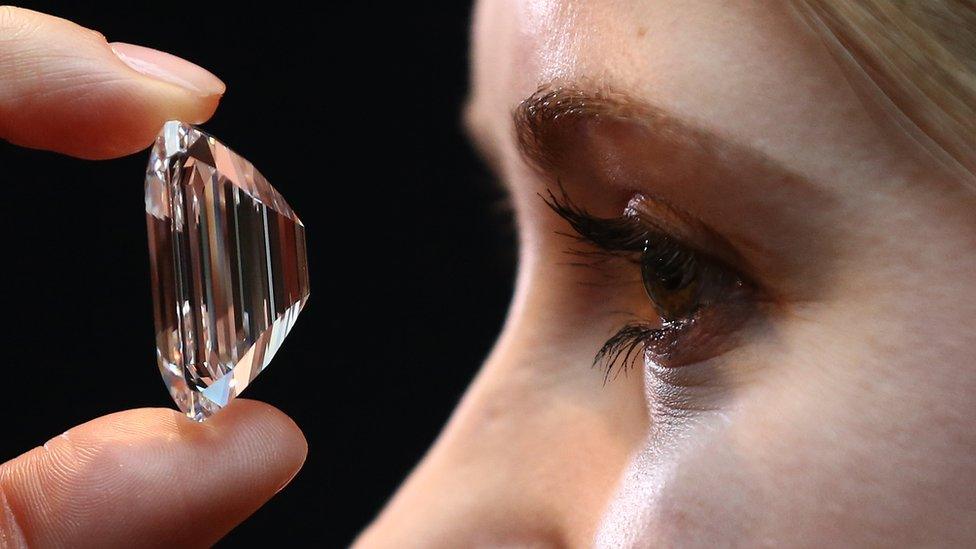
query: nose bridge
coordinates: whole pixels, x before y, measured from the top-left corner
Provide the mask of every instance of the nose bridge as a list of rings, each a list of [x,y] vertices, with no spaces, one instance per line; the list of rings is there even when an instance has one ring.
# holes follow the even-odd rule
[[[616,480],[640,434],[632,420],[644,417],[639,385],[634,391],[633,383],[604,387],[601,374],[585,364],[552,363],[567,355],[557,352],[538,353],[539,341],[530,346],[516,337],[507,339],[483,367],[433,447],[360,540],[360,547],[404,546],[404,539],[423,547],[482,545],[576,546],[590,545],[596,521],[616,484]]]

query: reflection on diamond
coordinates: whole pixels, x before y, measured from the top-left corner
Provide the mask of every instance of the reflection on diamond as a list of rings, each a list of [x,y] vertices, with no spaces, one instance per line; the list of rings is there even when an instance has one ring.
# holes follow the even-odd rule
[[[146,202],[158,362],[165,383],[181,410],[200,422],[228,404],[269,364],[307,301],[309,292],[304,226],[285,200],[249,162],[210,136],[179,121],[166,122],[151,152],[146,178]]]

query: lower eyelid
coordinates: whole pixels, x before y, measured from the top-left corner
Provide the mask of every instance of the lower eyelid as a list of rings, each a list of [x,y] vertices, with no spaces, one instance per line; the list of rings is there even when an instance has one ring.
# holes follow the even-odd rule
[[[764,372],[761,349],[770,344],[775,344],[770,332],[773,327],[766,315],[775,313],[764,310],[753,313],[730,333],[703,344],[710,347],[709,351],[671,357],[667,360],[646,356],[644,373],[645,388],[652,406],[652,414],[663,420],[688,418],[705,412],[728,411],[734,404],[734,399],[741,389]],[[686,346],[692,342],[685,341]]]
[[[744,285],[729,289],[721,299],[701,308],[687,324],[673,334],[673,340],[668,342],[667,354],[657,354],[661,363],[668,367],[676,367],[703,360],[722,354],[738,344],[736,336],[747,322],[754,320],[759,311],[752,292]],[[649,352],[654,353],[657,348],[649,346]]]
[[[665,370],[679,369],[692,364],[703,362],[723,354],[738,346],[741,342],[739,336],[741,329],[746,323],[756,319],[756,305],[745,298],[720,302],[700,310],[690,319],[662,323],[659,327],[646,323],[636,323],[625,326],[615,337],[626,335],[626,330],[641,332],[625,340],[623,344],[608,352],[607,345],[598,352],[595,362],[603,362],[609,379],[615,369],[632,367],[645,361]],[[629,352],[632,346],[639,346],[637,353]],[[612,337],[608,344],[614,342]]]
[[[726,409],[724,402],[728,397],[730,388],[720,372],[721,368],[711,360],[688,365],[681,368],[668,368],[650,363],[647,367],[645,376],[646,390],[649,395],[652,412],[656,420],[676,419],[681,420],[701,413]]]

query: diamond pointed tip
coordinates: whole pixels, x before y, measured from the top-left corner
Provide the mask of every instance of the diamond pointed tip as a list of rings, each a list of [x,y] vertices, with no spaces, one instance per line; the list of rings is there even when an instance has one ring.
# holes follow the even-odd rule
[[[178,406],[191,418],[200,421],[225,407],[267,366],[289,332],[309,295],[304,225],[277,190],[246,160],[212,137],[185,123],[171,120],[164,125],[152,149],[146,176],[146,204],[158,364],[166,385]]]

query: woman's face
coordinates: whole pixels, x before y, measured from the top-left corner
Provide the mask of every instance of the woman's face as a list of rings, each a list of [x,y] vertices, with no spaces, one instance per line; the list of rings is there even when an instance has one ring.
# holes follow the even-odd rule
[[[516,294],[502,336],[436,443],[359,543],[398,546],[542,545],[661,546],[790,545],[966,545],[976,538],[976,274],[976,197],[959,175],[948,174],[886,114],[877,92],[840,66],[820,40],[784,2],[489,0],[476,7],[472,93],[466,117],[472,135],[511,194],[520,232],[520,263]]]

